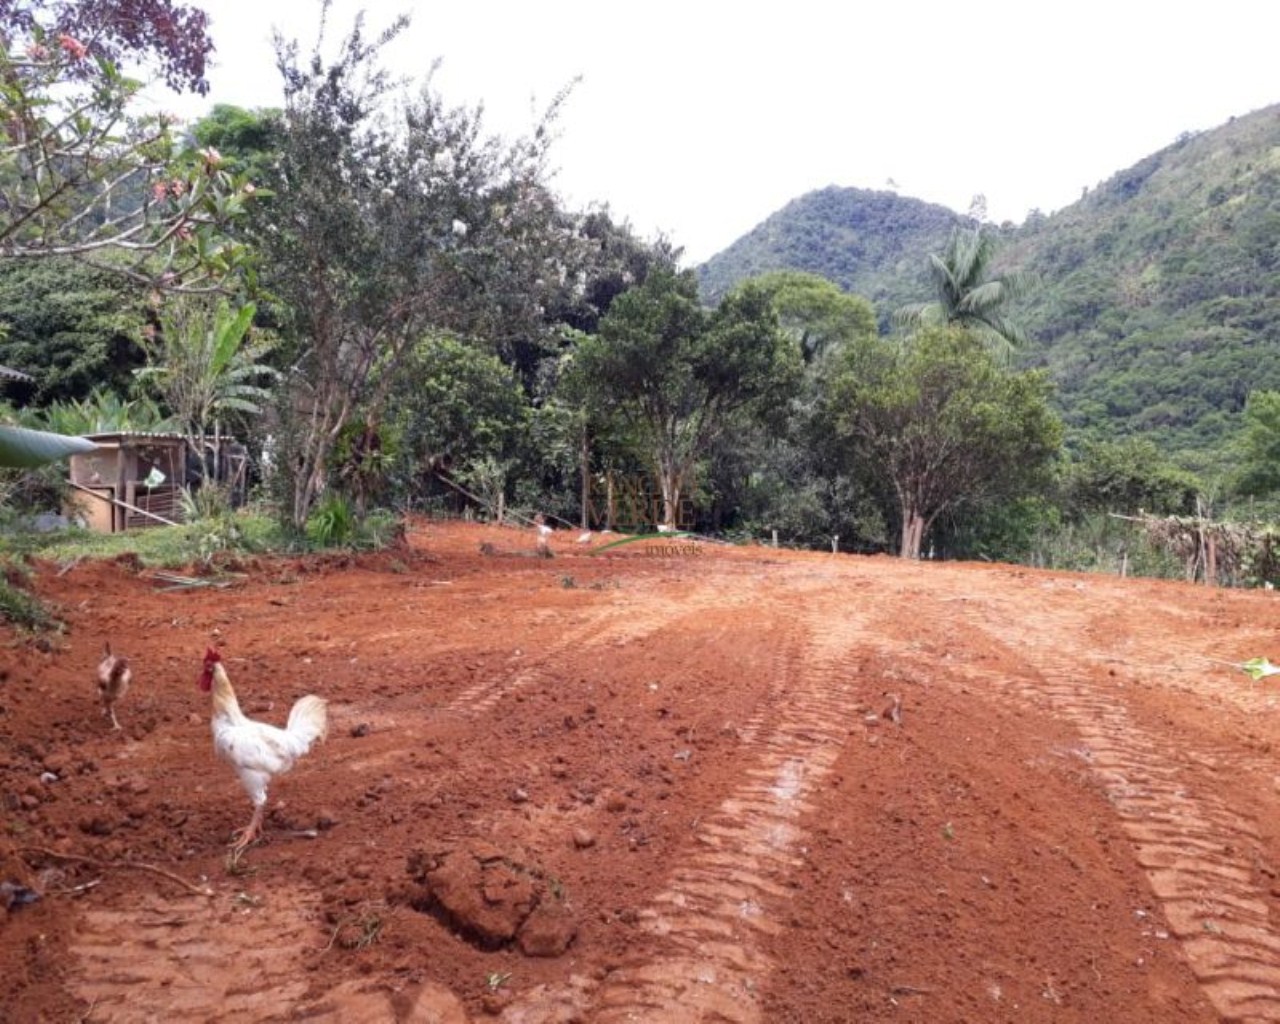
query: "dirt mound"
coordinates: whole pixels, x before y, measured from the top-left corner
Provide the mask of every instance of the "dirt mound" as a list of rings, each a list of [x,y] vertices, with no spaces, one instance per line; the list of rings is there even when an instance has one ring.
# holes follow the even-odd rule
[[[409,872],[424,891],[410,902],[419,909],[439,915],[450,928],[482,950],[495,950],[514,944],[528,956],[555,957],[565,952],[578,932],[573,912],[565,905],[561,883],[533,863],[533,858],[524,850],[505,851],[485,841],[469,841],[434,858],[419,852],[409,857]]]

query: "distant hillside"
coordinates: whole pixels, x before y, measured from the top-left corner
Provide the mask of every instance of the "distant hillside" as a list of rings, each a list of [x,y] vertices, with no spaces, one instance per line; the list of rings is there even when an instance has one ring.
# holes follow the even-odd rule
[[[1042,283],[1018,313],[1036,340],[1023,359],[1048,368],[1057,384],[1062,411],[1076,432],[1104,436],[1147,434],[1190,465],[1203,469],[1218,466],[1251,389],[1280,389],[1280,109],[1279,105],[1241,117],[1211,131],[1188,135],[1109,179],[1073,205],[1051,216],[1032,215],[1022,227],[1001,229],[1000,267],[1036,271]],[[818,272],[875,302],[883,320],[894,307],[922,297],[921,273],[926,253],[939,250],[952,226],[966,220],[948,209],[886,193],[832,188],[798,198],[699,270],[705,293],[712,298],[742,279],[765,270],[789,268]]]
[[[917,280],[927,253],[940,249],[955,225],[972,222],[945,207],[885,191],[830,187],[807,194],[793,201],[697,269],[702,295],[713,302],[741,280],[774,270],[793,269],[817,273],[840,285],[846,290],[869,298],[882,310],[917,297]]]
[[[1112,177],[1072,206],[1048,218],[1034,218],[1006,239],[1001,262],[1038,272],[1042,288],[1027,301],[1023,319],[1039,342],[1030,359],[1051,369],[1070,423],[1093,432],[1151,433],[1195,463],[1220,452],[1251,390],[1280,388],[1280,105],[1234,119],[1213,131],[1187,136]]]

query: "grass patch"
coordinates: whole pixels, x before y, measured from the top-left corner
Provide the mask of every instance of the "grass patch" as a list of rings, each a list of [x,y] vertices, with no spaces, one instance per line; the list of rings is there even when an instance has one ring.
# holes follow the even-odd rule
[[[173,526],[159,526],[108,534],[79,529],[73,529],[49,533],[15,533],[0,538],[0,551],[11,555],[67,562],[79,559],[109,559],[128,553],[136,555],[142,565],[157,568],[175,568],[208,558],[208,529],[200,523]],[[237,548],[247,550],[284,550],[287,545],[276,522],[266,515],[250,514],[235,517],[239,532]]]
[[[20,628],[36,632],[42,632],[56,630],[62,625],[37,598],[11,580],[11,573],[0,573],[0,618]]]

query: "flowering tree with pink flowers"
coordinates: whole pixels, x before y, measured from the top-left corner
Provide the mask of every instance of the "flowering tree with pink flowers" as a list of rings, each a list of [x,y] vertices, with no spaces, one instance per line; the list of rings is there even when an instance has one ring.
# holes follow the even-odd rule
[[[214,290],[238,273],[252,274],[247,249],[225,231],[255,193],[252,184],[229,174],[215,149],[184,153],[172,117],[139,112],[139,95],[148,78],[159,79],[175,90],[207,91],[205,64],[212,47],[204,12],[167,0],[0,0],[0,261],[74,257],[146,283],[155,293]],[[64,457],[88,444],[84,440],[0,424],[0,466],[32,466]]]
[[[183,154],[170,116],[136,113],[143,79],[124,74],[124,66],[163,76],[171,87],[204,91],[204,60],[211,48],[202,13],[164,0],[84,0],[74,3],[45,0],[0,0],[0,259],[75,256],[171,291],[208,288],[245,266],[247,251],[222,230],[239,215],[253,194],[253,185],[228,175],[216,150]]]

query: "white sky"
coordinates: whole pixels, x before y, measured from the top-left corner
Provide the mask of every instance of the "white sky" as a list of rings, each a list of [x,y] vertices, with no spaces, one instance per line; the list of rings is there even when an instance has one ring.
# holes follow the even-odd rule
[[[976,192],[985,194],[991,219],[1021,221],[1032,207],[1049,213],[1078,199],[1082,191],[1190,132],[1280,101],[1277,55],[1280,6],[1271,0],[1222,0],[1178,5],[1119,0],[993,2],[791,0],[781,4],[680,0],[617,4],[604,0],[335,1],[327,39],[336,44],[362,7],[371,31],[407,10],[414,23],[387,54],[395,69],[420,79],[436,58],[443,60],[434,85],[450,105],[484,103],[490,132],[521,134],[561,87],[581,75],[559,123],[562,134],[553,151],[557,189],[572,209],[603,202],[647,239],[660,230],[685,249],[688,266],[724,249],[794,197],[827,185],[886,188],[965,211]],[[250,107],[281,105],[280,85],[269,40],[273,25],[309,50],[317,35],[319,0],[189,0],[210,14],[217,51],[208,100],[176,108],[189,117],[218,101]]]

